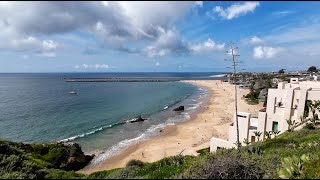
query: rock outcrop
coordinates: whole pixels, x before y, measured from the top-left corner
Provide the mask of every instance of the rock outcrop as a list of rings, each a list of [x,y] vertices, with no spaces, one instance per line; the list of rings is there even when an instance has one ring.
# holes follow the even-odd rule
[[[172,111],[184,111],[184,106],[180,106],[176,108]]]
[[[141,115],[139,117],[131,121],[130,122],[130,123],[141,122],[147,119],[142,118]]]

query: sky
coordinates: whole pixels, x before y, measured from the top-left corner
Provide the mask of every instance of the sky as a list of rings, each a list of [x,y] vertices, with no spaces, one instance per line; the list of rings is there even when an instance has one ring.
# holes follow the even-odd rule
[[[223,60],[232,58],[226,52],[229,48],[228,44],[233,41],[238,48],[236,52],[240,55],[237,60],[243,62],[238,66],[238,70],[256,72],[277,71],[282,68],[288,71],[304,70],[313,65],[320,66],[320,2],[304,2],[232,1],[192,1],[184,2],[164,1],[142,2],[116,1],[42,2],[12,2],[0,1],[0,72],[229,72],[230,62]]]

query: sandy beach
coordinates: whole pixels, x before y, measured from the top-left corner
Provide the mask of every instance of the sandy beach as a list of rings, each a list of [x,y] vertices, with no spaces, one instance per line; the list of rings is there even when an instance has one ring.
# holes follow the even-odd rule
[[[219,74],[217,75],[213,75],[209,77],[226,77],[228,75],[226,74]]]
[[[208,89],[210,94],[208,101],[202,105],[201,109],[196,114],[192,115],[190,120],[186,122],[164,128],[161,135],[132,146],[125,150],[120,154],[106,160],[97,166],[91,167],[87,167],[79,171],[82,173],[91,173],[96,171],[107,170],[116,168],[125,167],[127,162],[133,159],[137,159],[146,162],[152,162],[157,161],[163,158],[179,154],[188,155],[197,155],[197,150],[209,147],[210,138],[214,136],[223,139],[227,139],[228,135],[228,128],[231,121],[232,123],[232,115],[234,111],[234,86],[226,82],[223,82],[219,80],[191,80],[183,82],[189,83]],[[238,89],[238,107],[239,111],[251,112],[253,116],[257,116],[258,110],[262,108],[262,104],[256,105],[247,105],[242,97],[250,91],[243,89]]]

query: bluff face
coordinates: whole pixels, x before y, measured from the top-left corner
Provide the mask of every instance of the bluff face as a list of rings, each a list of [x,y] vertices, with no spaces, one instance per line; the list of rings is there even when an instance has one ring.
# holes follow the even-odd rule
[[[80,146],[76,143],[72,144],[61,143],[43,144],[37,144],[19,143],[2,140],[0,140],[0,160],[1,168],[0,176],[10,178],[42,178],[46,175],[55,170],[76,171],[81,169],[87,165],[93,158],[93,155],[85,155]]]

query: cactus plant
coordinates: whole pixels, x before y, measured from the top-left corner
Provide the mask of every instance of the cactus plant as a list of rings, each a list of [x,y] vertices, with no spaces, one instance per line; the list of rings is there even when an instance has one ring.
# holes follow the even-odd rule
[[[281,131],[275,130],[273,132],[272,130],[272,134],[274,135],[275,138]]]
[[[247,145],[251,144],[250,143],[247,138],[244,138],[244,139],[243,143]]]
[[[255,131],[253,132],[256,137],[257,137],[258,141],[259,141],[260,137],[262,134],[263,133],[259,131]]]
[[[247,150],[247,151],[249,154],[253,154],[262,155],[263,151],[258,147],[249,146]]]
[[[266,132],[265,135],[267,139],[267,140],[271,139],[272,131],[268,131],[270,132]]]

